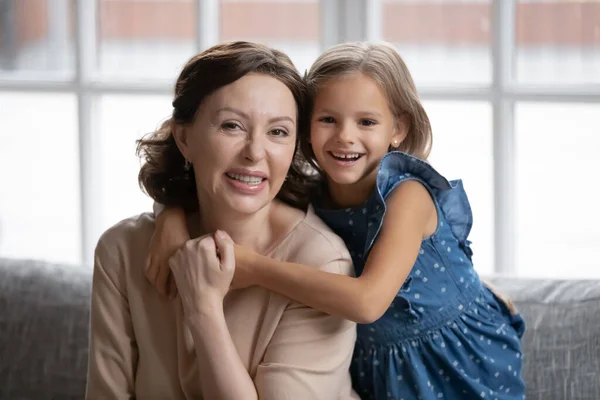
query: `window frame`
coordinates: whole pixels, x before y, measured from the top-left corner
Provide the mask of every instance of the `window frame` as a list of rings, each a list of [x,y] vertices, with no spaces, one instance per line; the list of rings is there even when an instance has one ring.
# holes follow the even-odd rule
[[[491,45],[492,82],[484,85],[465,85],[456,87],[418,86],[421,99],[427,100],[462,101],[466,100],[487,102],[492,106],[494,216],[494,274],[516,274],[516,246],[515,109],[516,102],[600,103],[600,86],[587,84],[542,86],[518,83],[513,75],[515,46],[516,0],[491,0],[491,24],[493,32]],[[101,232],[102,221],[100,211],[99,197],[94,194],[93,182],[100,181],[101,168],[99,155],[93,150],[99,148],[99,139],[92,131],[96,96],[107,94],[166,95],[172,92],[172,81],[152,81],[141,83],[95,79],[93,66],[96,60],[97,4],[95,0],[73,1],[75,18],[74,41],[75,68],[73,78],[66,80],[46,78],[0,77],[0,91],[74,93],[77,99],[77,112],[79,135],[80,204],[81,226],[80,258],[84,265],[91,265],[96,239]],[[321,51],[337,43],[356,40],[382,40],[382,0],[321,0],[319,4],[320,12],[320,45]],[[220,26],[220,0],[192,0],[194,4],[196,25],[195,37],[196,51],[199,52],[218,42]],[[59,14],[68,12],[68,0],[59,0],[61,7],[49,13],[49,25],[62,30],[58,25],[67,20],[67,16]]]

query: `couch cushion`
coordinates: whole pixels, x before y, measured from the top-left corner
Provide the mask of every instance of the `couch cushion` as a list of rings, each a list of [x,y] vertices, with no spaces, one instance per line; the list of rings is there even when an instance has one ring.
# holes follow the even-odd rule
[[[527,329],[523,339],[524,355],[524,375],[527,387],[527,399],[559,400],[570,399],[600,399],[600,281],[546,280],[493,278],[489,280],[501,291],[510,296],[526,321]]]
[[[0,259],[0,380],[1,384],[0,399],[83,399],[85,391],[87,362],[89,307],[92,268],[63,266],[34,261]]]

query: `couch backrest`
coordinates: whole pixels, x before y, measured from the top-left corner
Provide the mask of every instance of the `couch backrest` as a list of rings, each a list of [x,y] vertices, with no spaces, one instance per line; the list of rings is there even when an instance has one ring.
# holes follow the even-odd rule
[[[89,325],[89,306],[92,268],[63,266],[35,261],[0,259],[0,400],[38,399],[80,399],[84,397],[87,365]],[[600,399],[600,281],[569,281],[490,278],[491,282],[500,290],[511,297],[526,320],[527,328],[523,341],[524,353],[524,374],[527,386],[527,400]]]
[[[504,293],[510,296],[526,321],[527,329],[523,339],[524,355],[524,375],[526,380],[528,400],[600,399],[600,281],[573,281],[494,278],[490,280]]]
[[[91,268],[62,266],[39,262],[0,259],[0,399],[84,399],[88,349],[89,304],[91,284]]]

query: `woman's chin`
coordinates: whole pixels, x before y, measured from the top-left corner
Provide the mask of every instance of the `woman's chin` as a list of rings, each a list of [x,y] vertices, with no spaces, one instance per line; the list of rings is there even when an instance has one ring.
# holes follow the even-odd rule
[[[248,197],[234,196],[238,198],[231,198],[225,201],[230,211],[236,214],[249,215],[255,214],[268,205],[272,202],[273,198],[266,198],[262,196],[254,196]]]

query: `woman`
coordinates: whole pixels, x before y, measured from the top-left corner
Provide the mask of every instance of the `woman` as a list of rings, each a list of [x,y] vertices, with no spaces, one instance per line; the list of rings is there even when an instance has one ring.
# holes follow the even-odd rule
[[[144,214],[120,222],[103,234],[96,248],[92,296],[90,357],[87,398],[252,399],[326,399],[353,398],[348,370],[355,337],[355,325],[256,287],[228,293],[234,269],[233,240],[276,259],[319,266],[330,272],[352,274],[352,262],[342,240],[331,232],[311,211],[301,211],[306,204],[302,161],[297,155],[299,131],[303,129],[305,93],[303,82],[286,55],[257,44],[237,42],[215,46],[190,60],[176,82],[173,117],[149,138],[140,142],[139,149],[147,160],[140,172],[140,183],[156,202],[170,206],[182,206],[188,210],[188,225],[193,238],[170,261],[179,297],[165,302],[144,276],[144,267],[155,222],[151,214]]]

